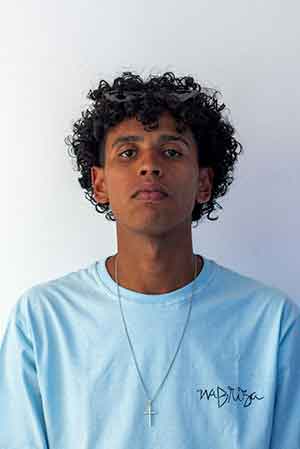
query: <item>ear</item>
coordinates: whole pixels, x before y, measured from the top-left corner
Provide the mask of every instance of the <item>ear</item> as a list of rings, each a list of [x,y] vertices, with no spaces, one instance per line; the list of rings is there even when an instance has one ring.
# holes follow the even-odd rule
[[[214,174],[213,169],[210,167],[202,167],[200,168],[199,169],[199,174],[198,189],[196,197],[196,201],[199,203],[205,203],[209,201],[211,197],[212,191],[213,182]]]
[[[101,204],[107,203],[109,202],[109,198],[108,196],[107,189],[104,172],[104,167],[92,166],[91,169],[91,177],[93,189],[93,196],[98,203],[103,203]]]

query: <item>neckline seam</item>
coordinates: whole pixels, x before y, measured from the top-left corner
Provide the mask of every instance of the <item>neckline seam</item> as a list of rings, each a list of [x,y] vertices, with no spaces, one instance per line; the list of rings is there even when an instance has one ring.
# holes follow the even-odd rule
[[[144,299],[140,301],[134,298],[123,296],[121,294],[121,299],[129,304],[144,305],[152,305],[165,307],[182,303],[182,305],[188,302],[186,297],[191,298],[192,292],[192,286],[189,293],[183,297],[181,294],[179,297],[172,299],[159,299],[151,298],[151,300]],[[118,303],[118,295],[109,288],[103,280],[100,275],[100,265],[101,261],[96,261],[94,264],[94,275],[97,286],[99,286],[98,282],[100,282],[105,294],[114,302]],[[199,293],[204,291],[210,284],[215,276],[217,267],[214,262],[206,258],[206,263],[209,263],[208,272],[206,272],[206,279],[205,284],[198,286],[193,292],[193,303],[196,297]],[[129,292],[138,294],[138,292],[131,291]],[[202,271],[197,275],[200,276]],[[104,264],[106,259],[104,257]],[[112,283],[114,281],[111,279]]]

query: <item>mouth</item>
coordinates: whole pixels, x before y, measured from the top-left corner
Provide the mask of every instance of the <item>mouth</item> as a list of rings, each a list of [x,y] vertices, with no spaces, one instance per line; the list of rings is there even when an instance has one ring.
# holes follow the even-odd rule
[[[136,199],[140,200],[153,202],[157,202],[161,201],[167,197],[167,195],[161,192],[157,191],[141,191],[136,195]]]

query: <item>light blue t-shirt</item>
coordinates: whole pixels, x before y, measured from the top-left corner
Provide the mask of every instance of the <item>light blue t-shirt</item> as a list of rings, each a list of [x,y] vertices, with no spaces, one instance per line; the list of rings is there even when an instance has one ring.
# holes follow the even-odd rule
[[[146,412],[147,398],[134,363],[124,328],[117,295],[117,285],[110,276],[103,258],[84,268],[33,286],[22,294],[11,311],[0,349],[0,449],[278,449],[300,449],[300,307],[282,291],[227,268],[206,257],[202,270],[194,281],[172,292],[156,295],[143,294],[120,287],[122,306],[139,367],[150,397],[154,396],[168,370],[183,331],[193,286],[194,292],[190,320],[177,356],[168,376],[152,406],[151,427]]]

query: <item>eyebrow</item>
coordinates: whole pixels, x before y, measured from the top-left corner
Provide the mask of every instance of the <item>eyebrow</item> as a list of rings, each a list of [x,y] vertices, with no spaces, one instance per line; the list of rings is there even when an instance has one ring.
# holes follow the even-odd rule
[[[119,144],[129,142],[144,141],[144,137],[137,135],[122,135],[124,136],[120,136],[113,142],[112,147],[113,148]],[[189,143],[184,137],[175,135],[166,134],[162,134],[158,139],[158,143],[160,143],[168,141],[180,141],[184,143],[187,147],[187,148],[191,148]]]

